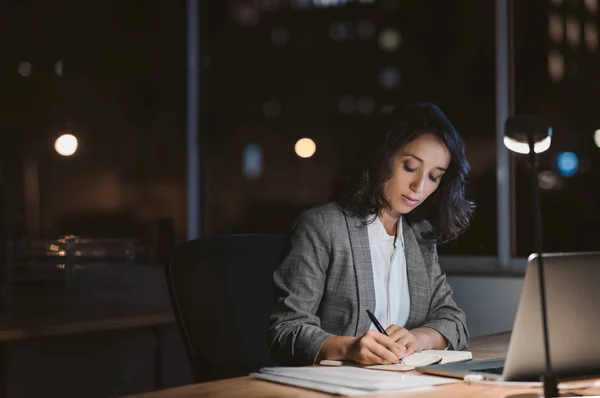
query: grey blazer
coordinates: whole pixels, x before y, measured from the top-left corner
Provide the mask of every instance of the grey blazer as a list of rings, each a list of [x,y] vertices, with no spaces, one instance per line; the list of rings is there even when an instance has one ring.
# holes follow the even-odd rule
[[[289,252],[274,273],[275,307],[269,320],[269,340],[272,357],[282,365],[305,365],[315,363],[319,352],[326,340],[333,335],[360,336],[368,331],[371,323],[365,310],[375,310],[375,295],[367,227],[360,219],[345,215],[335,202],[308,210],[301,214],[294,227],[292,232]],[[421,237],[424,233],[432,230],[430,224],[425,221],[411,225],[402,217],[410,300],[410,314],[405,328],[410,329],[423,326],[435,329],[447,339],[450,349],[462,350],[468,346],[469,337],[466,325],[466,314],[453,302],[451,289],[439,266],[435,241]]]

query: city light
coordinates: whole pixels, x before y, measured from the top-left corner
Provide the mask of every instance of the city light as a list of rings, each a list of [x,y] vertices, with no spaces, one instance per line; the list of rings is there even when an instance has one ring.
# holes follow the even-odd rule
[[[301,138],[296,142],[295,147],[295,152],[299,157],[304,158],[308,158],[314,155],[316,151],[316,144],[312,139],[308,138]]]
[[[249,179],[255,179],[259,178],[262,173],[263,169],[263,153],[262,149],[259,145],[254,143],[251,143],[246,145],[243,151],[243,172],[245,176]]]
[[[558,155],[557,160],[557,167],[560,175],[564,177],[571,177],[577,173],[579,164],[579,160],[576,154],[572,152],[563,152]]]
[[[20,63],[17,70],[18,70],[18,72],[21,76],[26,77],[30,75],[31,74],[32,66],[30,62],[24,61]]]
[[[70,134],[64,134],[59,137],[55,142],[54,147],[57,153],[63,156],[70,156],[74,154],[77,150],[78,145],[78,141],[76,137]]]

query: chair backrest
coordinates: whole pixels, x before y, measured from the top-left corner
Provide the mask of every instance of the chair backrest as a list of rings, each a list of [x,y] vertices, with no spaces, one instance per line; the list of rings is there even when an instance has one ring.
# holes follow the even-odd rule
[[[251,234],[247,235],[229,235],[200,238],[176,247],[165,272],[171,300],[189,359],[195,381],[199,382],[246,375],[264,366],[272,365],[267,339],[268,320],[274,304],[272,278],[273,272],[283,257],[286,243],[286,235]]]

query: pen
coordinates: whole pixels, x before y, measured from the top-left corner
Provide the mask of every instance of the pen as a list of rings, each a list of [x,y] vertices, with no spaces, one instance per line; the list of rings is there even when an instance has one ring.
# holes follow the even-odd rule
[[[379,322],[375,316],[371,311],[367,309],[366,311],[370,319],[375,326],[378,331],[383,334],[387,336],[389,336],[388,335],[385,330]]]
[[[375,326],[378,331],[383,334],[389,337],[385,330],[379,322],[375,316],[371,311],[367,309],[366,311],[370,319]],[[403,358],[400,358],[400,363],[404,363],[404,362]]]

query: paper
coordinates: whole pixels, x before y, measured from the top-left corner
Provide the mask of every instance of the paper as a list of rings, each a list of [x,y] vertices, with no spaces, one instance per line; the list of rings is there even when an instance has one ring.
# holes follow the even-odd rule
[[[429,388],[438,385],[457,382],[457,380],[437,377],[398,374],[387,372],[382,372],[351,366],[341,366],[339,367],[276,367],[262,368],[259,373],[253,375],[260,378],[298,386],[346,395],[358,395],[372,393],[405,391],[414,389]]]
[[[401,371],[401,372],[414,370],[415,366],[404,364],[406,363],[397,363],[399,364],[383,365],[375,365],[367,366],[364,368],[376,370],[397,371]]]
[[[310,381],[308,380],[298,379],[282,376],[278,376],[264,373],[254,373],[250,375],[263,380],[265,380],[309,389],[321,391],[332,394],[347,396],[356,396],[373,394],[373,390],[368,390],[352,388],[337,385],[333,385]],[[428,391],[434,390],[435,386],[424,386],[422,387],[406,388],[399,390],[395,390],[385,391],[385,393]]]

